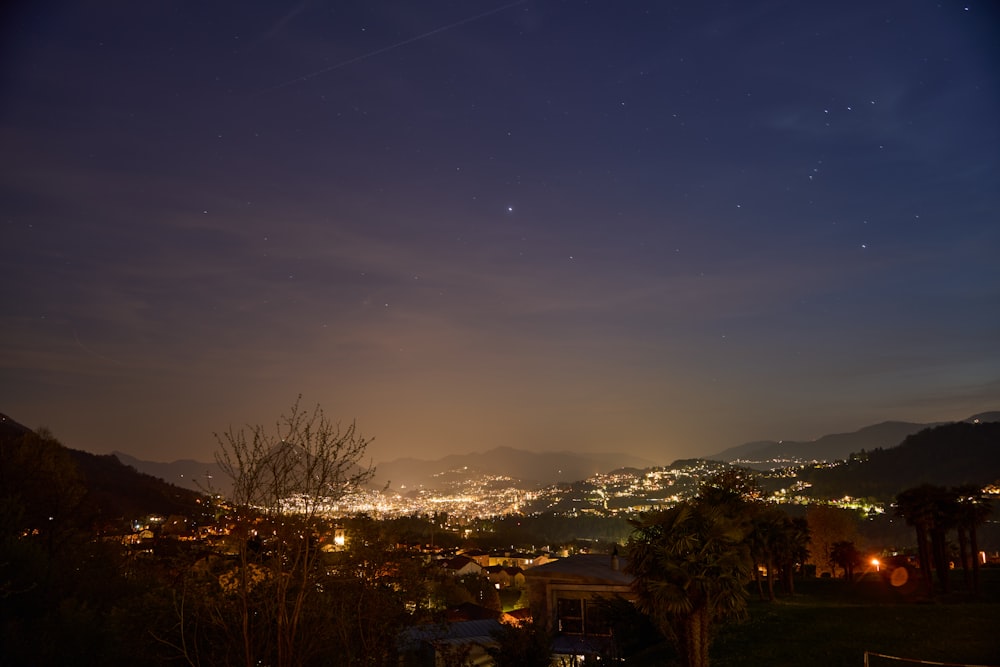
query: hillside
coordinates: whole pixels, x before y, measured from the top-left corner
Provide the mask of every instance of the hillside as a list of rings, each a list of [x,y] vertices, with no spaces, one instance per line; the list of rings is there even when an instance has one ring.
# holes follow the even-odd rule
[[[156,477],[174,485],[201,493],[208,492],[218,493],[225,495],[229,491],[230,481],[215,462],[205,462],[188,459],[183,459],[170,462],[158,462],[142,460],[116,450],[113,455],[124,464],[146,474]]]
[[[909,461],[910,454],[896,452],[885,456],[902,457],[886,464],[890,470],[874,473],[884,455],[915,434],[942,425],[887,421],[850,432],[826,435],[812,442],[766,441],[747,443],[705,458],[718,461],[763,461],[774,458],[835,461],[848,459],[852,453],[866,452],[873,467],[858,466],[859,462],[831,470],[806,471],[815,492],[834,495],[892,495],[897,485],[894,472],[922,470],[930,480],[939,470],[955,480],[970,477],[957,469],[990,475],[990,454],[944,449],[922,461]],[[377,464],[373,486],[405,492],[419,487],[436,488],[459,477],[504,476],[515,479],[524,488],[583,480],[595,474],[623,468],[647,469],[655,463],[622,453],[538,452],[502,447],[479,453],[455,455],[429,460],[406,458]],[[210,483],[214,490],[224,493],[227,480],[214,463],[184,460],[167,463],[144,461],[117,451],[113,456],[98,456],[75,451],[75,466],[93,480],[91,493],[103,516],[118,516],[149,506],[151,511],[168,512],[178,502],[190,507],[190,501]],[[0,427],[9,436],[21,436],[32,431],[6,418]],[[1000,421],[1000,411],[970,416],[964,423]],[[940,463],[941,451],[949,451],[954,454],[946,466]],[[133,477],[122,477],[128,471],[145,473],[141,483]],[[114,478],[129,488],[116,496]],[[178,486],[196,492],[189,497],[178,493]],[[748,467],[776,467],[777,463],[762,463]],[[921,478],[916,472],[902,479]],[[169,480],[170,484],[152,485],[160,480]]]
[[[811,494],[818,497],[861,496],[890,500],[902,490],[925,483],[943,486],[970,484],[981,486],[1000,481],[1000,422],[957,422],[925,429],[907,437],[899,446],[887,449],[876,449],[855,457],[842,466],[822,469],[808,469],[801,474],[802,479],[812,484]]]
[[[623,467],[644,468],[654,466],[652,462],[623,453],[549,452],[535,452],[505,447],[499,447],[485,452],[449,456],[432,460],[405,458],[379,464],[376,468],[376,480],[382,484],[390,483],[393,489],[434,484],[435,475],[447,471],[467,469],[485,472],[492,475],[502,475],[521,480],[528,485],[544,485],[581,480],[596,474]]]
[[[467,471],[506,476],[523,481],[527,486],[546,485],[564,481],[574,481],[621,467],[647,468],[655,464],[647,460],[621,453],[535,452],[507,447],[500,447],[482,453],[458,454],[435,459],[401,458],[376,465],[373,486],[380,488],[388,484],[395,490],[412,489],[421,486],[432,486],[439,482],[441,473],[452,471]],[[126,465],[185,488],[203,492],[209,483],[213,491],[225,494],[228,489],[228,480],[215,463],[187,460],[168,462],[157,462],[142,460],[117,450],[114,455]]]
[[[22,529],[41,529],[52,525],[57,530],[90,527],[105,529],[120,527],[130,519],[152,514],[181,514],[192,516],[201,512],[200,494],[173,485],[124,465],[112,455],[101,456],[65,447],[47,432],[34,432],[4,415],[0,421],[0,484],[12,507],[12,515],[19,518]]]
[[[808,461],[828,461],[845,460],[853,453],[881,448],[886,449],[900,444],[907,437],[928,428],[942,425],[942,422],[918,423],[895,421],[887,421],[850,432],[829,434],[812,441],[755,441],[742,444],[704,458],[729,462],[738,461],[762,462],[759,467],[771,467],[762,463],[777,459]],[[1000,412],[993,411],[977,414],[965,419],[965,423],[1000,421]]]
[[[201,506],[198,502],[202,494],[174,485],[125,465],[112,455],[96,455],[86,452],[70,449],[69,453],[76,464],[89,491],[90,501],[103,517],[113,520],[120,517],[133,517],[153,513],[164,515],[176,514],[191,515],[201,511]]]

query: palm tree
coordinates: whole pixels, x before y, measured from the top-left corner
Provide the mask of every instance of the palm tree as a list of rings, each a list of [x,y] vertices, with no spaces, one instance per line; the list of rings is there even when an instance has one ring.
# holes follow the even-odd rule
[[[775,555],[785,590],[787,595],[794,595],[794,579],[795,569],[805,563],[809,557],[810,532],[807,520],[803,517],[785,517],[780,551]]]
[[[766,599],[764,592],[761,574],[762,565],[766,570],[767,554],[768,546],[765,531],[761,529],[760,518],[756,513],[751,521],[751,527],[747,539],[747,544],[749,548],[752,564],[752,575],[758,592],[758,596],[761,601]]]
[[[742,615],[746,607],[746,586],[752,561],[745,540],[748,534],[744,523],[727,515],[723,508],[700,501],[693,501],[662,511],[647,514],[637,521],[628,547],[630,560],[629,571],[636,576],[633,586],[640,609],[650,616],[666,636],[672,638],[686,667],[708,667],[711,626],[716,621]]]
[[[953,491],[938,487],[932,498],[935,511],[933,524],[930,531],[933,561],[943,593],[950,593],[950,565],[948,551],[947,533],[957,526],[959,510],[957,496]]]
[[[854,543],[850,541],[838,541],[832,545],[829,556],[830,561],[833,565],[841,567],[844,571],[844,576],[847,581],[853,581],[854,571],[855,566],[859,565],[861,561],[861,556]]]
[[[937,499],[942,489],[936,486],[926,484],[905,490],[896,496],[896,514],[902,518],[915,529],[921,575],[927,596],[933,596],[933,581],[931,575],[931,550],[929,538],[934,528],[938,511]]]
[[[963,485],[953,489],[956,498],[957,508],[956,514],[963,570],[968,572],[967,565],[970,556],[966,553],[966,534],[971,551],[971,583],[967,580],[967,584],[974,595],[979,593],[979,553],[977,529],[992,514],[992,506],[979,487],[972,485]]]
[[[748,540],[754,564],[754,573],[760,598],[765,600],[760,574],[761,565],[767,571],[768,591],[767,599],[771,601],[775,599],[775,578],[779,581],[788,595],[794,595],[794,574],[797,567],[808,559],[810,534],[808,523],[804,517],[793,518],[777,507],[764,505],[749,505],[751,517]]]
[[[759,595],[763,598],[759,572],[762,565],[767,573],[767,599],[771,601],[775,600],[774,580],[777,567],[776,559],[781,549],[787,516],[780,509],[773,507],[767,507],[754,512],[751,521],[751,531],[748,539],[754,561],[754,571],[758,586]]]

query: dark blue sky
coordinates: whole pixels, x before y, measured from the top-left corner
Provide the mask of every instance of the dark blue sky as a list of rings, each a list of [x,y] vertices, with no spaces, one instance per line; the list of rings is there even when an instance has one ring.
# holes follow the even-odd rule
[[[951,421],[1000,406],[1000,111],[998,12],[993,2],[571,2],[248,2],[25,2],[0,14],[0,230],[0,410],[30,426],[46,425],[69,446],[101,452],[119,449],[147,459],[211,458],[214,431],[245,423],[272,423],[299,395],[375,439],[369,450],[376,462],[404,455],[430,457],[498,446],[628,452],[662,463],[757,439],[807,439],[884,420]]]

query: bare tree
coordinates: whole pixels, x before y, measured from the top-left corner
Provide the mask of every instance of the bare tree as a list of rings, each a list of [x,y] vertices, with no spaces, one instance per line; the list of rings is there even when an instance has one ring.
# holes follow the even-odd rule
[[[238,639],[239,646],[231,646],[224,660],[247,665],[270,664],[281,667],[307,664],[322,635],[322,581],[325,575],[323,547],[331,536],[327,514],[331,505],[373,478],[374,468],[362,462],[369,440],[358,435],[354,421],[345,427],[328,419],[319,405],[310,411],[300,408],[301,397],[287,414],[279,418],[273,430],[257,425],[216,434],[217,445],[216,462],[232,482],[230,532],[237,553],[231,569],[218,578],[222,594],[229,597],[228,636]]]

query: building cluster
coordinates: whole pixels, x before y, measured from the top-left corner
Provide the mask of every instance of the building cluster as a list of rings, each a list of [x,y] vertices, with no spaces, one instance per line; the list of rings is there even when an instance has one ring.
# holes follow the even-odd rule
[[[537,497],[539,491],[522,488],[512,479],[503,477],[504,486],[499,486],[497,476],[482,475],[471,478],[459,488],[432,489],[422,488],[405,494],[389,489],[363,489],[345,496],[329,507],[329,513],[334,516],[346,516],[363,514],[378,518],[384,518],[443,513],[467,519],[493,517],[522,513]]]
[[[445,577],[481,579],[518,600],[513,611],[504,613],[470,603],[449,610],[448,624],[410,628],[401,640],[402,651],[425,657],[430,654],[443,660],[459,646],[473,660],[496,645],[495,633],[501,624],[534,619],[553,633],[552,652],[572,663],[581,657],[606,654],[613,634],[608,609],[602,600],[632,599],[632,579],[624,559],[618,555],[517,550],[487,551],[478,549],[452,550],[421,544],[396,546],[418,553]],[[421,489],[404,494],[383,490],[363,490],[320,507],[328,517],[365,515],[378,519],[405,516],[450,516],[460,525],[467,520],[518,514],[549,512],[571,516],[586,514],[614,516],[674,505],[693,496],[705,480],[731,467],[728,463],[693,461],[683,465],[642,470],[621,470],[593,476],[585,480],[538,489],[523,489],[513,478],[471,473],[465,480],[454,479],[439,490]],[[171,536],[179,540],[199,540],[219,554],[231,553],[236,546],[231,527],[223,522],[195,527],[183,517],[150,517],[133,525],[134,533],[128,538],[139,550],[159,536]],[[760,474],[769,485],[769,499],[775,503],[816,502],[806,494],[808,484],[780,469]],[[333,520],[328,534],[303,536],[320,541],[324,550],[344,549],[351,537]],[[886,511],[861,499],[846,497],[827,501],[831,504],[874,514]],[[292,513],[315,502],[315,498],[291,497],[284,500],[281,510]],[[438,664],[418,661],[404,664]]]
[[[488,551],[475,548],[450,550],[426,545],[397,545],[397,547],[418,553],[444,576],[458,579],[481,578],[500,591],[513,592],[518,601],[512,611],[502,612],[472,603],[465,603],[448,610],[447,623],[410,627],[400,639],[401,664],[439,664],[458,647],[472,660],[487,660],[489,649],[496,646],[495,633],[502,623],[517,624],[531,620],[540,621],[553,635],[553,659],[565,658],[571,662],[584,656],[604,654],[610,645],[612,630],[605,608],[598,603],[600,599],[631,599],[631,576],[625,572],[626,560],[618,555],[518,550]],[[224,520],[216,525],[196,526],[184,517],[153,515],[134,522],[132,534],[124,540],[137,551],[153,550],[156,543],[198,541],[219,554],[235,553],[235,525]],[[352,537],[341,528],[331,528],[329,534],[312,536],[320,540],[323,550],[337,550],[348,545]]]
[[[472,609],[451,618],[447,625],[416,626],[405,632],[402,643],[405,664],[440,664],[460,646],[468,664],[493,664],[489,657],[489,650],[497,645],[496,634],[502,623],[518,624],[530,619],[544,627],[552,636],[551,650],[553,664],[580,664],[589,656],[609,655],[613,630],[607,602],[635,599],[632,589],[633,576],[625,571],[628,562],[616,554],[577,554],[556,558],[548,554],[489,554],[478,551],[469,551],[455,556],[444,564],[451,574],[458,576],[480,573],[500,588],[509,586],[523,590],[528,606],[508,613],[497,612],[477,615]]]
[[[693,460],[668,467],[657,467],[643,470],[627,469],[594,475],[584,480],[530,488],[514,478],[463,470],[443,472],[438,485],[403,492],[392,489],[361,489],[323,507],[323,511],[330,516],[349,516],[362,514],[377,518],[446,514],[460,521],[523,514],[550,513],[565,516],[595,515],[600,516],[629,516],[654,509],[669,507],[694,497],[704,481],[719,473],[733,468],[734,464],[703,460]],[[856,498],[832,499],[820,501],[808,494],[809,483],[797,479],[795,467],[756,471],[756,475],[768,489],[768,498],[774,502],[793,504],[811,504],[822,502],[876,514],[885,512],[885,506]],[[296,499],[290,499],[288,509],[295,511]]]

